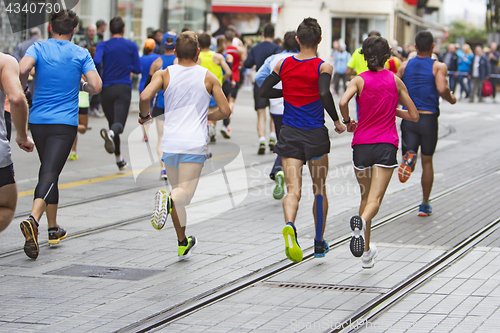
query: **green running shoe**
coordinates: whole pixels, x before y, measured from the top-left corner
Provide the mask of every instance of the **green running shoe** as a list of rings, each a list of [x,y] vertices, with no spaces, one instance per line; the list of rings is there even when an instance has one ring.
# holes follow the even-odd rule
[[[171,214],[173,204],[171,199],[166,190],[160,190],[156,193],[155,200],[155,209],[153,213],[151,218],[151,222],[153,227],[158,230],[162,229],[166,222],[168,215]]]
[[[303,257],[303,253],[297,241],[297,234],[295,226],[289,221],[283,229],[283,235],[285,239],[285,253],[288,259],[294,262],[298,262],[302,261]]]
[[[195,237],[193,236],[187,236],[188,244],[185,246],[178,245],[178,258],[179,260],[183,260],[188,259],[191,255],[193,250],[197,247],[198,243]]]
[[[281,200],[283,197],[285,192],[284,185],[285,181],[284,180],[284,172],[282,171],[280,171],[276,173],[275,178],[276,185],[273,191],[273,195],[274,199],[279,200]]]

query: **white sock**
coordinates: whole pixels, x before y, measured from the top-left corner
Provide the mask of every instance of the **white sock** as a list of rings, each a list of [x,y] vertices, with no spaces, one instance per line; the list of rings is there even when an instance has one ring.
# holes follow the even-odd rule
[[[116,163],[118,163],[124,160],[123,159],[121,156],[122,155],[115,156],[116,159]]]
[[[264,137],[260,137],[259,140],[261,142],[265,142],[266,140],[266,138]]]
[[[110,138],[114,138],[114,134],[113,130],[109,130],[108,135],[109,133]]]
[[[271,132],[270,134],[270,138],[272,138],[276,140],[277,139],[276,134],[275,132]]]

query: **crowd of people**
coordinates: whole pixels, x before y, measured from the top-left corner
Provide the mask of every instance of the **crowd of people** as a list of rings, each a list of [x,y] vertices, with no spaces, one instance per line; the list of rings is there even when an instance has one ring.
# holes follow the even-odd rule
[[[451,45],[442,62],[436,61],[434,37],[427,31],[419,32],[415,39],[415,50],[404,57],[400,49],[373,31],[351,55],[342,42],[335,43],[332,64],[316,56],[323,32],[315,18],[305,18],[295,31],[289,31],[276,44],[274,27],[269,24],[263,28],[262,42],[246,48],[234,28],[229,27],[222,36],[212,36],[206,32],[153,30],[143,46],[142,57],[136,44],[124,38],[125,22],[118,16],[109,21],[110,40],[102,38],[107,25],[103,20],[85,28],[85,37],[73,43],[79,20],[74,12],[64,10],[51,17],[51,39],[41,42],[34,29],[32,45],[20,45],[19,50],[26,49],[17,66],[6,54],[0,56],[0,106],[9,105],[17,132],[16,141],[21,149],[30,152],[35,145],[40,161],[40,169],[31,214],[20,225],[25,240],[24,251],[28,257],[35,259],[39,256],[38,231],[40,218],[46,213],[49,229],[49,244],[58,244],[68,233],[57,224],[58,178],[68,158],[76,161],[77,133],[86,133],[89,111],[101,108],[109,126],[100,130],[106,152],[114,155],[118,170],[124,170],[128,163],[122,158],[120,136],[124,131],[131,103],[132,76],[140,74],[139,124],[144,125],[144,140],[148,140],[148,125],[154,120],[159,137],[157,151],[161,166],[160,177],[169,180],[171,191],[161,190],[156,193],[151,223],[155,229],[162,229],[170,214],[177,237],[179,259],[188,259],[199,240],[186,234],[187,217],[186,210],[195,193],[204,163],[209,157],[208,144],[216,142],[216,122],[223,120],[220,132],[225,139],[231,139],[230,123],[244,68],[256,68],[253,96],[257,122],[258,154],[264,154],[267,147],[277,155],[270,176],[275,182],[273,198],[283,200],[285,253],[292,262],[300,262],[303,258],[295,224],[302,191],[302,169],[306,163],[310,171],[314,196],[313,217],[315,226],[314,257],[324,257],[330,248],[324,237],[329,206],[326,187],[330,147],[329,132],[325,124],[325,110],[334,123],[336,133],[353,132],[352,144],[354,172],[361,191],[360,212],[349,220],[352,233],[350,249],[354,257],[361,257],[363,268],[373,268],[377,250],[370,242],[371,221],[376,216],[395,168],[402,183],[407,181],[415,167],[419,148],[422,167],[422,199],[418,214],[425,217],[433,213],[429,200],[434,176],[432,159],[436,148],[440,98],[452,104],[456,103],[452,78],[456,77],[450,66],[455,60],[460,78],[460,56]],[[0,232],[13,218],[17,194],[3,108],[0,119],[0,207]],[[471,101],[492,71],[491,63],[499,59],[483,55],[479,45],[470,61]],[[402,163],[398,163],[399,138],[395,117],[401,118]],[[266,107],[271,113],[270,136],[266,146]],[[29,77],[33,77],[33,97],[28,119]],[[340,78],[344,84],[338,112],[332,95],[340,93]],[[357,106],[356,116],[350,112],[349,103],[355,97]],[[27,134],[28,123],[34,141]],[[3,104],[5,94],[11,104]]]

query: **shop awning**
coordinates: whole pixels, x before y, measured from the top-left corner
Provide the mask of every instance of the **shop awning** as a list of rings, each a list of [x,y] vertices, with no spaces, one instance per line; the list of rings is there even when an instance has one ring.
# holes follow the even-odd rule
[[[265,4],[261,3],[257,4],[232,4],[212,3],[212,13],[240,13],[263,14],[272,14],[273,8],[273,3]],[[280,11],[282,4],[278,2],[278,12]]]
[[[399,10],[400,11],[396,11],[396,15],[401,18],[409,22],[421,27],[438,31],[448,31],[447,27],[438,23],[428,21],[419,16],[407,13],[404,12]]]

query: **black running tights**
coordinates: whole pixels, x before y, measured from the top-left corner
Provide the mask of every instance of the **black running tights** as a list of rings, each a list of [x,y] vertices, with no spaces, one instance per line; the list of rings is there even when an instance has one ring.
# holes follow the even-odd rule
[[[58,188],[58,178],[66,162],[77,133],[77,126],[73,126],[61,124],[30,124],[30,129],[38,154],[41,163],[39,171],[38,183],[35,189],[34,199],[41,198],[48,204],[58,204],[59,197]]]
[[[121,154],[120,145],[120,138],[119,134],[123,132],[126,122],[128,116],[131,99],[131,89],[129,86],[122,84],[108,86],[102,88],[101,97],[101,104],[105,115],[108,121],[109,127],[114,133],[114,137],[115,155],[118,156]]]

